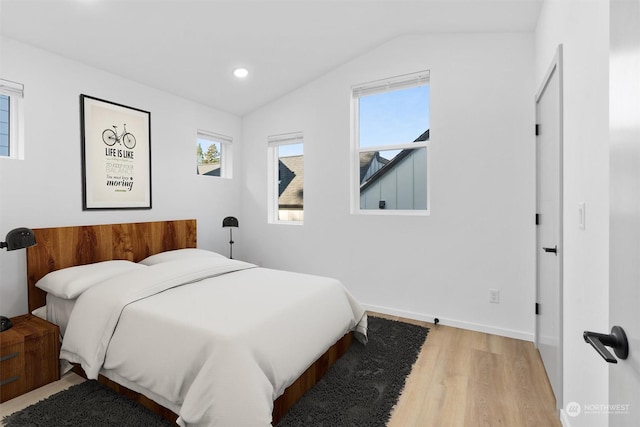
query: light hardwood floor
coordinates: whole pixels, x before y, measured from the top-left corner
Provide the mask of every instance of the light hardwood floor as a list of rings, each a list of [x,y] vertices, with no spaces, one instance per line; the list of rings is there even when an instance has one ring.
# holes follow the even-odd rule
[[[538,352],[531,342],[513,339],[455,328],[372,313],[377,316],[422,325],[430,328],[429,335],[407,380],[406,386],[392,414],[388,427],[492,427],[496,426],[515,427],[560,427],[553,395]],[[73,373],[68,373],[60,380],[4,403],[0,405],[0,418],[12,413],[84,380]]]
[[[533,343],[504,337],[423,322],[379,315],[394,320],[400,320],[429,327],[430,331],[387,427],[493,427],[497,426],[514,427],[561,427],[555,404],[555,399],[539,354]]]

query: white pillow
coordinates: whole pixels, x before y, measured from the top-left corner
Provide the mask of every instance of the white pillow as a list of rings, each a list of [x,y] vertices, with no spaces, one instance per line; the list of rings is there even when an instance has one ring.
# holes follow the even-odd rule
[[[33,310],[31,314],[44,320],[47,320],[46,312],[47,310],[47,306],[45,305]]]
[[[183,249],[180,249],[163,252],[150,256],[139,262],[141,264],[149,266],[156,264],[178,260],[208,257],[211,258],[226,258],[225,256],[218,253],[202,249],[192,248],[187,248]]]
[[[127,272],[146,267],[139,264],[125,260],[112,260],[61,269],[49,273],[39,280],[36,284],[37,287],[60,298],[71,299],[77,298],[80,294],[89,288],[99,283],[111,278]]]

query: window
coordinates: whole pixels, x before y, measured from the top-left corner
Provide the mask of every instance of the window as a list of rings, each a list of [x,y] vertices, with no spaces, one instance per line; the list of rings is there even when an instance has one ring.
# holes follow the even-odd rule
[[[0,79],[0,157],[21,159],[24,158],[23,152],[22,139],[22,110],[23,88],[22,84],[2,79]]]
[[[212,176],[227,178],[231,178],[231,148],[232,138],[224,135],[202,130],[198,130],[197,135],[196,151],[197,165],[197,175]]]
[[[10,136],[10,100],[9,96],[0,93],[0,156],[9,157],[11,154],[9,138]]]
[[[427,153],[430,134],[430,102],[429,70],[411,74],[358,85],[352,88],[353,112],[353,168],[352,213],[428,213],[427,172]]]
[[[270,136],[268,138],[269,164],[269,223],[283,223],[302,224],[304,217],[304,170],[303,137],[301,132],[292,133]]]

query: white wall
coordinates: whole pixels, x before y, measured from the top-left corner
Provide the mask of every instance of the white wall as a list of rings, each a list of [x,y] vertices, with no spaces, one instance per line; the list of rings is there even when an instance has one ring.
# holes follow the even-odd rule
[[[375,310],[429,320],[439,317],[443,323],[528,339],[533,338],[534,268],[534,92],[533,34],[441,34],[397,38],[348,63],[309,84],[243,118],[244,152],[243,233],[248,241],[243,253],[248,260],[268,266],[336,277],[342,281],[362,303]],[[426,69],[431,70],[430,216],[359,216],[350,214],[349,185],[350,85]],[[267,135],[304,131],[305,155],[305,218],[303,226],[267,224]],[[501,290],[501,304],[489,304],[489,288]]]
[[[536,84],[541,85],[544,74],[552,59],[558,44],[563,44],[564,60],[564,287],[564,403],[593,404],[606,404],[608,400],[608,365],[582,339],[583,330],[607,332],[608,328],[608,232],[609,183],[608,150],[608,58],[609,2],[601,0],[546,0],[543,6],[536,31]],[[593,414],[570,417],[564,412],[563,421],[566,426],[600,427],[609,425],[606,414]],[[586,229],[578,229],[578,205],[581,201],[586,203]]]
[[[221,227],[222,217],[238,214],[240,205],[238,193],[241,189],[239,167],[241,154],[239,142],[235,145],[235,178],[230,180],[196,175],[196,129],[201,128],[231,136],[238,142],[241,138],[241,121],[238,117],[191,102],[5,38],[0,38],[0,77],[25,84],[24,113],[26,145],[26,160],[0,159],[0,238],[15,227],[24,226],[32,228],[56,226],[194,218],[198,219],[198,243],[201,247],[228,252],[228,234]],[[95,211],[82,211],[79,99],[81,93],[148,111],[151,115],[151,131],[153,208],[149,210]],[[0,313],[9,317],[27,312],[25,250],[9,252],[0,252]],[[239,234],[236,239],[240,245],[242,238]]]

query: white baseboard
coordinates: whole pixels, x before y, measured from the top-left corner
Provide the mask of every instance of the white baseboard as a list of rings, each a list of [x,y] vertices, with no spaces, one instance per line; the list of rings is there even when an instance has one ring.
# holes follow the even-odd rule
[[[534,342],[534,334],[526,332],[501,328],[475,323],[439,317],[439,323],[443,325],[490,334]],[[361,304],[366,310],[383,314],[401,317],[433,323],[435,316],[425,314],[417,313],[385,307],[366,304]]]

